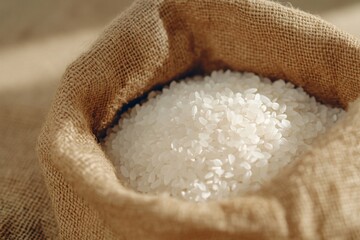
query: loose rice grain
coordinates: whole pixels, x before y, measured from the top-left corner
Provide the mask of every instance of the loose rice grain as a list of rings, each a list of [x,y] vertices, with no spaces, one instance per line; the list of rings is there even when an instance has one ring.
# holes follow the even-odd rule
[[[119,170],[120,176],[124,182],[139,192],[157,194],[166,192],[177,198],[194,201],[216,200],[240,195],[247,191],[255,190],[274,176],[283,168],[311,146],[312,141],[334,123],[343,114],[343,110],[326,106],[316,102],[315,98],[307,95],[301,87],[297,88],[292,84],[279,79],[273,83],[268,79],[249,73],[215,71],[209,76],[188,78],[179,82],[172,82],[169,87],[165,87],[161,94],[151,91],[146,102],[130,110],[128,114],[122,116],[117,127],[113,129],[105,141],[105,150]]]

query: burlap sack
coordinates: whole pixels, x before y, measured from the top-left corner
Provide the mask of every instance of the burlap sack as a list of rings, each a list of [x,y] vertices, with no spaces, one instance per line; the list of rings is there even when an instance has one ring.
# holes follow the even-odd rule
[[[360,94],[360,44],[355,39],[312,15],[265,0],[139,0],[113,22],[89,51],[84,54],[68,68],[61,83],[39,140],[38,150],[41,164],[62,238],[67,239],[333,239],[360,239],[360,100],[350,105]],[[324,135],[317,139],[311,151],[304,154],[270,183],[258,192],[233,199],[199,204],[181,201],[164,196],[143,195],[123,187],[116,176],[115,169],[99,145],[98,138],[112,122],[120,108],[156,85],[160,85],[179,77],[196,73],[206,73],[215,69],[229,69],[254,72],[266,76],[286,79],[301,87],[321,101],[348,108],[348,114]]]

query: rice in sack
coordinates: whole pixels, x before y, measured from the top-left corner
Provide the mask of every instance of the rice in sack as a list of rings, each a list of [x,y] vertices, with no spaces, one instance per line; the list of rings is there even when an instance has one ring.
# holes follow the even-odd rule
[[[300,88],[296,88],[290,83],[278,80],[273,83],[268,79],[259,77],[254,74],[216,71],[204,78],[199,76],[172,83],[160,92],[152,91],[148,96],[147,101],[140,105],[138,104],[120,117],[119,124],[112,129],[105,140],[105,149],[125,184],[139,192],[156,194],[167,193],[172,196],[186,200],[199,201],[216,200],[239,196],[249,191],[258,189],[302,153],[307,151],[316,137],[324,133],[341,115],[340,109],[334,109],[316,102],[315,97],[310,97]]]
[[[188,1],[166,0],[160,1],[141,0],[136,2],[107,28],[94,45],[68,68],[61,83],[39,140],[38,148],[40,161],[59,226],[60,235],[65,239],[292,239],[342,238],[355,240],[360,234],[360,188],[359,162],[360,104],[358,99],[360,90],[360,45],[358,41],[322,20],[298,10],[282,6],[270,1],[196,0]],[[156,86],[162,86],[173,80],[196,74],[205,75],[219,69],[229,69],[241,72],[251,72],[269,78],[284,79],[299,87],[321,102],[347,109],[347,113],[332,127],[322,135],[314,140],[310,149],[258,190],[232,198],[202,203],[188,202],[164,195],[141,194],[124,186],[118,176],[113,163],[106,155],[99,142],[113,123],[119,109],[148,92]]]

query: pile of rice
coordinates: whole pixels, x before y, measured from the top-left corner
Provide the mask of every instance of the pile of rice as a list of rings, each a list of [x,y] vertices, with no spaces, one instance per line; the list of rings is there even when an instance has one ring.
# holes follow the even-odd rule
[[[240,195],[247,191],[256,189],[276,175],[283,168],[311,146],[312,141],[321,134],[339,118],[343,110],[322,105],[305,93],[302,88],[295,88],[293,84],[279,80],[274,82],[251,73],[246,73],[215,71],[210,76],[189,78],[179,82],[173,82],[161,92],[151,92],[144,104],[136,106],[128,112],[122,115],[118,125],[112,129],[105,141],[105,150],[118,169],[122,180],[131,187],[139,192],[152,194],[167,193],[172,196],[191,201],[201,201],[221,199]]]

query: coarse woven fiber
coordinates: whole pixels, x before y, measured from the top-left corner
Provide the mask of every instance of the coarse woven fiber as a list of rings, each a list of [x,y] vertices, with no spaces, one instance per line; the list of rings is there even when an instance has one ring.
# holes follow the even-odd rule
[[[356,100],[360,92],[360,42],[320,19],[304,12],[264,0],[139,0],[112,22],[90,49],[69,66],[61,82],[38,142],[38,153],[59,228],[59,234],[64,239],[333,239],[360,239],[360,234],[360,116],[360,100]],[[252,72],[269,77],[285,79],[303,88],[322,102],[345,107],[349,113],[325,134],[316,140],[313,148],[257,192],[231,199],[198,204],[162,196],[143,195],[123,187],[116,176],[114,167],[101,148],[98,139],[112,123],[119,109],[155,86],[164,84],[174,79],[196,73],[207,73],[216,69],[227,69]]]
[[[35,145],[49,106],[48,100],[52,94],[44,94],[44,92],[54,93],[55,88],[46,84],[42,85],[33,84],[31,87],[24,87],[5,91],[0,88],[0,129],[1,133],[0,144],[0,239],[4,240],[23,239],[21,240],[36,239],[55,239],[59,236],[57,226],[49,197],[35,151]]]

